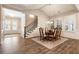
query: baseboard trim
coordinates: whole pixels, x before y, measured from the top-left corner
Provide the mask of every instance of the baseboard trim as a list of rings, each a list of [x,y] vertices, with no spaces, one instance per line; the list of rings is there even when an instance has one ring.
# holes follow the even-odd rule
[[[32,37],[26,37],[26,39],[28,39],[40,37],[41,36],[36,36]],[[63,38],[70,39],[74,39],[76,38],[72,38],[61,36]],[[75,39],[78,40],[79,40],[79,39]]]
[[[27,39],[36,38],[41,36],[34,36],[32,37],[24,37]]]
[[[69,39],[74,39],[76,38],[72,38],[61,36],[61,37]],[[78,40],[79,40],[79,39],[75,39]]]

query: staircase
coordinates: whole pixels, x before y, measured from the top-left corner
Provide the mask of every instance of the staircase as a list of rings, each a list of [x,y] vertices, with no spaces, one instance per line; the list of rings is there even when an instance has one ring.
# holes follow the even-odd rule
[[[36,27],[37,29],[38,20],[36,18],[33,22],[28,25],[24,27],[24,38],[29,37],[29,36],[35,29]]]

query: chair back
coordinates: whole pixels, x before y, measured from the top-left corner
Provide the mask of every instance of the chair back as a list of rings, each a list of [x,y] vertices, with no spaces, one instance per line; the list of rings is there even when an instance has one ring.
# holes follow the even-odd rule
[[[61,34],[62,29],[60,27],[58,30],[58,35],[60,38]]]
[[[40,36],[40,40],[43,40],[44,38],[43,28],[40,27],[39,30]]]
[[[56,37],[57,33],[57,28],[54,28],[54,35],[52,36]]]
[[[61,30],[63,29],[59,28],[55,28],[54,31],[54,37],[58,39],[59,39],[61,35]]]

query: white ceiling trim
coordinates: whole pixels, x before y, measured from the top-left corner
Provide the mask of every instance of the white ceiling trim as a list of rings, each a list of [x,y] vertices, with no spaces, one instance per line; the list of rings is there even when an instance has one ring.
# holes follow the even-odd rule
[[[41,14],[43,14],[50,19],[56,16],[56,17],[62,15],[66,14],[73,13],[77,12],[79,9],[79,5],[77,4],[78,5],[70,4],[65,5],[67,4],[49,4],[51,5],[47,4],[4,4],[5,6],[10,7],[15,9],[19,9],[21,11],[25,12],[38,10],[39,11],[43,13]]]

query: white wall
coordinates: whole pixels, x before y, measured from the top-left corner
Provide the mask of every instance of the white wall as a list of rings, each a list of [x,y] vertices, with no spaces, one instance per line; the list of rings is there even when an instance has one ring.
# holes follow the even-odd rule
[[[32,14],[38,16],[38,27],[45,27],[46,26],[46,22],[48,19],[43,13],[37,10],[34,10],[30,11],[26,11],[27,14]]]
[[[31,14],[29,14],[25,17],[27,18],[26,22],[26,26],[27,26],[33,22],[35,20],[36,16]]]
[[[21,29],[20,27],[21,31],[21,36],[24,37],[24,32],[25,20],[25,14],[22,14],[21,17],[22,17],[21,20]]]

